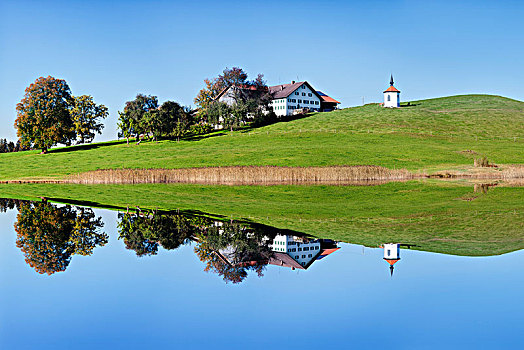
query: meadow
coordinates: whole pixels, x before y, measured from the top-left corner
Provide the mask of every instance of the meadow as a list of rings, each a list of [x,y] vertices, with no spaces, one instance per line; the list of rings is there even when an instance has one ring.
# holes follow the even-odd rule
[[[233,166],[284,166],[297,167],[351,165],[372,165],[395,169],[405,169],[415,172],[433,172],[439,170],[460,169],[472,167],[475,158],[486,156],[493,164],[524,164],[524,102],[496,96],[484,95],[465,95],[410,102],[400,109],[384,109],[375,104],[345,109],[327,113],[317,113],[308,117],[258,128],[218,132],[201,137],[189,138],[179,142],[168,140],[127,145],[125,141],[116,141],[52,149],[49,154],[43,155],[36,151],[0,154],[0,180],[39,179],[56,179],[79,173],[101,169],[144,168],[175,168]]]

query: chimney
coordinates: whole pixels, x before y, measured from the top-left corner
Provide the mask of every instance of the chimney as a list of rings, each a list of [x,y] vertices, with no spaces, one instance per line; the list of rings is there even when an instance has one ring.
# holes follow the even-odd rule
[[[290,83],[295,84],[295,81],[294,80]]]

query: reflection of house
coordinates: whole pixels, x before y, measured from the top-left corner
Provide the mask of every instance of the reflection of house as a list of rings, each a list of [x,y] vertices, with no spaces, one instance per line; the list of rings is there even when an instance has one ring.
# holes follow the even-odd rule
[[[314,261],[319,260],[339,249],[334,241],[329,240],[317,239],[311,240],[303,237],[299,237],[288,235],[276,235],[271,246],[274,253],[270,259],[269,264],[288,267],[295,269],[307,269]]]
[[[400,260],[400,244],[396,243],[389,243],[383,245],[384,253],[384,258],[382,258],[390,264],[390,271],[391,275],[393,275],[394,265],[396,263]]]

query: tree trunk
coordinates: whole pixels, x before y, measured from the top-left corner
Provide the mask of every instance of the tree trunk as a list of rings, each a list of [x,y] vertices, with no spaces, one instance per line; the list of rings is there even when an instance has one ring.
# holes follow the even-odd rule
[[[47,149],[45,146],[43,149],[42,147],[42,151],[41,154],[47,154]]]

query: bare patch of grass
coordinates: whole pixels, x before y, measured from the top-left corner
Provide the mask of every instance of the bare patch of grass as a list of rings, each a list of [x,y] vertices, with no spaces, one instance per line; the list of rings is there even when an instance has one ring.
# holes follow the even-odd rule
[[[339,166],[317,167],[288,167],[266,166],[229,166],[225,167],[213,167],[174,169],[111,169],[91,171],[71,176],[65,181],[72,183],[81,184],[129,184],[152,183],[184,183],[207,184],[243,185],[305,184],[353,184],[357,182],[374,181],[405,180],[414,178],[413,174],[404,169],[394,170],[378,166]]]

